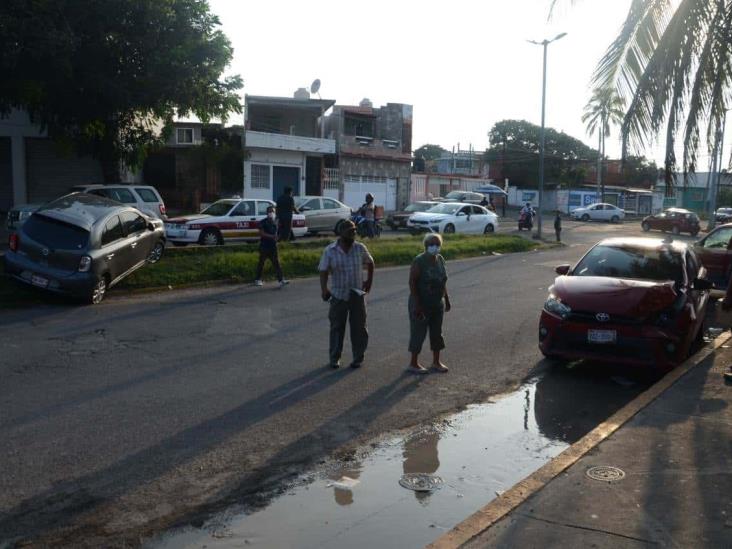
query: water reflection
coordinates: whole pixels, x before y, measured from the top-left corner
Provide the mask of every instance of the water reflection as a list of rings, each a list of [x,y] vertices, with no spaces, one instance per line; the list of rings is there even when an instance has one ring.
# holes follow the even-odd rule
[[[404,474],[411,473],[424,473],[431,474],[437,472],[440,466],[438,450],[438,445],[441,433],[436,430],[431,430],[419,433],[405,440],[403,452],[403,462],[402,466]],[[415,490],[414,495],[419,502],[425,505],[428,503],[430,492],[416,492]]]
[[[343,476],[358,480],[361,474],[362,464],[355,460],[353,460],[348,462],[346,466],[337,469],[328,473],[327,475],[328,479],[335,481],[340,480]],[[341,506],[347,506],[354,503],[353,490],[333,486],[333,495],[336,503]]]

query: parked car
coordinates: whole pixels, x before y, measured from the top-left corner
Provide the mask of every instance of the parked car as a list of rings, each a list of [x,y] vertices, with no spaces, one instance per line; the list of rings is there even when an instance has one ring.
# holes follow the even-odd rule
[[[413,213],[408,220],[407,227],[414,232],[459,233],[492,233],[498,230],[499,225],[497,215],[480,206],[460,203],[441,203],[424,212]]]
[[[333,198],[317,196],[297,196],[295,199],[296,206],[305,219],[307,231],[313,234],[323,231],[335,231],[338,224],[343,220],[351,218],[351,211],[350,207]]]
[[[603,203],[599,203],[584,207],[576,208],[571,215],[575,220],[588,221],[608,221],[613,223],[617,223],[624,219],[625,215],[625,211],[612,204]]]
[[[258,238],[259,233],[258,224],[266,215],[267,207],[276,205],[273,201],[260,199],[223,199],[215,202],[198,214],[193,214],[170,219],[165,224],[166,235],[169,241],[179,246],[195,243],[203,245],[222,245],[229,240]],[[303,237],[307,232],[305,216],[301,214],[294,214],[292,226],[294,237]]]
[[[460,202],[476,204],[480,204],[486,196],[482,193],[460,190],[456,190],[447,193],[444,198],[443,196],[433,199],[438,202]]]
[[[70,188],[68,193],[83,192],[105,197],[136,208],[146,214],[165,220],[166,216],[166,210],[164,202],[155,187],[147,185],[126,184],[99,184],[77,185]],[[6,224],[9,232],[17,231],[29,216],[44,204],[41,203],[29,203],[13,207],[8,213]]]
[[[715,212],[715,221],[719,223],[729,223],[732,219],[732,208],[727,207],[718,208]]]
[[[714,283],[715,287],[722,290],[726,290],[730,277],[730,273],[732,269],[732,224],[725,224],[717,227],[703,238],[693,244],[693,248],[702,263],[707,270],[707,277]]]
[[[711,282],[706,279],[706,270],[691,247],[682,242],[650,238],[611,238],[594,245],[575,266],[563,265],[556,268],[558,276],[551,287],[540,317],[539,330],[539,348],[546,357],[569,360],[586,359],[655,367],[666,370],[682,362],[702,339]]]
[[[163,255],[166,241],[162,221],[133,208],[105,198],[84,193],[72,193],[38,208],[18,230],[9,236],[9,248],[4,257],[5,271],[19,281],[50,291],[82,298],[92,303],[101,303],[107,291],[125,277],[146,264],[158,262]]]
[[[699,217],[695,213],[685,209],[675,208],[669,208],[658,214],[646,216],[641,223],[642,230],[646,232],[652,229],[677,234],[685,232],[695,236],[700,232],[700,222]]]
[[[407,227],[407,222],[410,216],[415,213],[425,211],[439,203],[435,201],[417,201],[406,206],[404,210],[392,212],[388,214],[385,222],[392,230],[396,230]]]

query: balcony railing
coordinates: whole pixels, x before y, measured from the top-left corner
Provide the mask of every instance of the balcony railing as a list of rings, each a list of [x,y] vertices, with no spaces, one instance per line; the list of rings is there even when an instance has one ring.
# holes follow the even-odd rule
[[[310,153],[335,154],[336,146],[335,140],[273,133],[259,132],[248,130],[245,134],[245,146],[248,148],[259,148],[306,152]]]

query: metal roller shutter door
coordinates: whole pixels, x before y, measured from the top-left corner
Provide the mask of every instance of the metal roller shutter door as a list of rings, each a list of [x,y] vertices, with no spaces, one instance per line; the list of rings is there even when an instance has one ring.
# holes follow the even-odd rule
[[[376,205],[384,207],[386,211],[392,211],[396,209],[397,180],[394,178],[380,178],[365,176],[345,176],[343,186],[344,198],[343,202],[354,210],[359,208],[364,203],[366,193],[372,193],[374,196],[374,201]]]
[[[68,193],[70,187],[80,184],[88,184],[102,182],[103,178],[100,163],[90,157],[80,157],[73,153],[65,155],[57,149],[52,140],[40,138],[26,138],[26,148],[27,182],[28,198],[31,203],[46,202]]]

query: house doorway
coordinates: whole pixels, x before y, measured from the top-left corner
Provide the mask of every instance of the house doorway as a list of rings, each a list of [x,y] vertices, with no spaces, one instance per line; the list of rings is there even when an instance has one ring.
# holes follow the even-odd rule
[[[293,190],[293,195],[299,195],[299,182],[300,172],[299,168],[293,167],[289,167],[273,166],[273,200],[277,200],[277,198],[283,194],[286,187],[291,187]]]
[[[306,183],[305,194],[319,196],[322,194],[321,176],[322,170],[322,157],[307,156],[306,161]]]

